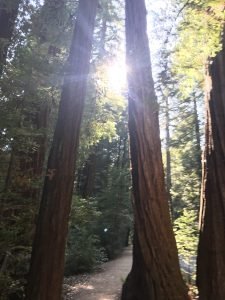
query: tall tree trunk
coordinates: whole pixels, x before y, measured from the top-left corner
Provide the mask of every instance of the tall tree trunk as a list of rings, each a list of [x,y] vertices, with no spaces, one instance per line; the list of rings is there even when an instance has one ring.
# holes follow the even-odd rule
[[[219,300],[225,300],[225,35],[223,35],[223,49],[215,58],[212,65],[209,68],[209,78],[208,76],[209,88],[206,98],[206,116],[205,147],[203,165],[202,187],[200,216],[200,237],[198,253],[197,270],[197,283],[199,290],[199,300],[210,300],[214,299]]]
[[[7,53],[10,41],[12,37],[15,21],[18,13],[19,5],[21,1],[22,0],[14,0],[14,2],[7,3],[7,0],[0,0],[0,76],[2,75],[3,67],[5,63],[7,57]]]
[[[98,0],[80,0],[78,8],[78,12],[68,62],[67,71],[65,75],[62,91],[58,118],[48,162],[39,215],[35,238],[33,248],[27,293],[27,299],[32,300],[57,300],[61,299],[61,293],[64,269],[64,256],[72,194],[74,182],[74,176],[77,150],[79,138],[80,126],[83,110],[87,79],[89,68],[95,18]]]
[[[146,29],[146,9],[144,0],[126,0],[126,31],[127,53],[127,63],[130,68],[128,75],[129,95],[129,124],[132,170],[132,174],[134,201],[134,212],[136,237],[134,242],[133,265],[132,269],[123,287],[122,300],[169,300],[188,299],[187,291],[180,272],[178,260],[178,255],[170,218],[165,186],[161,152],[158,117],[158,105],[156,99],[151,71],[149,44]]]

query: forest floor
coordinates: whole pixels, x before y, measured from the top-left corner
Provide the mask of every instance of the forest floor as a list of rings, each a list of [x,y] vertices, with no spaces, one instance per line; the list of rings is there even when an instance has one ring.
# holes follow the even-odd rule
[[[122,285],[131,268],[132,262],[132,251],[131,247],[125,249],[121,256],[118,257],[118,258],[103,264],[100,270],[94,273],[74,276],[65,278],[64,285],[64,299],[67,300],[115,300],[120,298],[120,296]]]

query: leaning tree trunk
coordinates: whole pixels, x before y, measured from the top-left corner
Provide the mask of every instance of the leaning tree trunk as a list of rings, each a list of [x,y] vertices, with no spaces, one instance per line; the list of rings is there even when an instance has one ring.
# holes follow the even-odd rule
[[[87,79],[89,68],[95,17],[98,0],[81,0],[78,7],[78,12],[68,62],[67,71],[65,75],[59,110],[59,114],[48,162],[39,215],[35,238],[33,248],[27,292],[27,299],[32,300],[57,300],[61,299],[61,293],[64,269],[64,256],[71,200],[74,182],[74,175],[81,119],[83,110]]]
[[[5,63],[7,56],[8,49],[11,38],[12,38],[15,21],[18,13],[19,5],[21,1],[22,0],[17,0],[11,1],[11,3],[10,4],[8,0],[0,0],[0,76],[2,75],[3,67]]]
[[[200,222],[200,237],[198,253],[197,270],[197,283],[199,290],[199,300],[225,300],[225,36],[223,36],[223,49],[215,58],[212,64],[209,68],[209,90],[206,99],[206,135],[203,168],[202,190],[201,199]]]
[[[130,69],[128,74],[129,96],[129,125],[134,202],[135,232],[133,259],[133,267],[123,287],[122,300],[180,300],[188,299],[187,291],[179,269],[178,256],[176,245],[169,213],[169,208],[166,193],[162,160],[158,118],[158,105],[156,99],[151,71],[149,44],[146,29],[146,9],[144,0],[126,0],[126,32],[127,54],[127,63]]]

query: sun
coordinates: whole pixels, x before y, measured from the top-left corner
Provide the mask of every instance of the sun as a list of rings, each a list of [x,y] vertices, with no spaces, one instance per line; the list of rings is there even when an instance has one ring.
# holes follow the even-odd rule
[[[107,82],[108,88],[114,92],[119,94],[123,94],[126,90],[127,84],[127,69],[124,58],[122,57],[117,57],[117,58],[111,61],[107,64],[106,74],[107,78]]]

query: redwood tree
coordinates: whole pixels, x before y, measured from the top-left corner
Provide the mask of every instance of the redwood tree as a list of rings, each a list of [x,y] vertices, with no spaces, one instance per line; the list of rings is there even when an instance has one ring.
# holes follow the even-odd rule
[[[225,37],[223,34],[223,49],[215,58],[213,62],[209,67],[208,86],[209,89],[206,98],[206,117],[205,140],[205,147],[203,163],[202,191],[201,196],[200,225],[200,236],[197,267],[197,283],[199,290],[199,300],[213,300],[211,299],[221,300],[225,299]]]
[[[165,187],[163,167],[162,163],[158,116],[158,105],[156,99],[151,71],[149,43],[146,31],[146,9],[144,0],[126,0],[126,32],[127,54],[127,63],[130,69],[128,74],[129,96],[129,122],[130,142],[134,204],[135,230],[133,261],[132,269],[123,287],[122,300],[169,300],[188,299],[187,291],[183,282],[179,268],[177,249],[170,219],[167,195]]]
[[[46,174],[40,208],[36,231],[33,247],[27,292],[27,299],[32,300],[57,300],[61,299],[61,293],[64,269],[64,256],[68,225],[72,193],[73,189],[77,147],[78,146],[80,126],[83,110],[92,44],[95,17],[98,1],[96,0],[82,0],[79,3],[75,27],[72,39],[72,43],[65,73],[58,118],[54,135],[53,142],[48,161]]]

